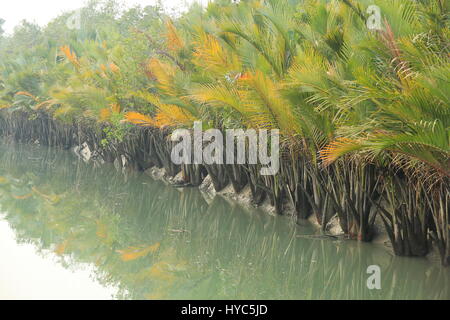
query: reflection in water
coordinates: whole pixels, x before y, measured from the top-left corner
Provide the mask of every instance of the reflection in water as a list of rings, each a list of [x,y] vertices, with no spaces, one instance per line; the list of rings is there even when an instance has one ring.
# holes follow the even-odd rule
[[[9,228],[8,222],[0,220],[0,250],[1,254],[0,273],[0,300],[23,299],[29,300],[44,299],[85,300],[102,299],[100,300],[111,299],[116,288],[106,288],[91,278],[93,264],[77,264],[76,272],[72,272],[69,268],[64,268],[59,264],[55,262],[55,255],[41,250],[32,244],[17,244],[15,238],[14,231]]]
[[[143,174],[135,172],[121,174],[109,165],[97,167],[79,161],[68,152],[38,147],[0,145],[0,209],[14,231],[19,242],[33,244],[42,251],[51,249],[61,265],[74,270],[86,263],[95,265],[95,277],[104,286],[117,288],[115,297],[121,299],[416,299],[449,299],[449,270],[423,259],[400,258],[391,256],[384,248],[369,244],[299,236],[316,232],[308,227],[299,227],[282,217],[273,217],[255,210],[250,212],[217,197],[208,204],[197,189],[178,190],[153,181]],[[382,290],[369,290],[366,285],[368,275],[366,271],[369,265],[380,265]]]

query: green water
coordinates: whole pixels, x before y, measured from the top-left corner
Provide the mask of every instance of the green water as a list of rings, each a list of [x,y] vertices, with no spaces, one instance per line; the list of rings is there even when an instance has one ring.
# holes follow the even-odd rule
[[[219,197],[208,203],[197,189],[176,190],[137,172],[120,173],[109,165],[96,166],[80,161],[68,151],[61,151],[39,147],[0,145],[0,299],[29,298],[152,299],[450,299],[450,271],[432,260],[394,257],[381,245],[359,243],[352,241],[311,238],[317,231],[307,225],[299,226],[286,217],[274,217],[256,210],[246,210]],[[371,265],[379,265],[381,272],[381,290],[367,288],[367,268]]]

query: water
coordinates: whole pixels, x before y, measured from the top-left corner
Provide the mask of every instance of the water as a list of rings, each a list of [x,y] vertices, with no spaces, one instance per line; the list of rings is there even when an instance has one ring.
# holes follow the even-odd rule
[[[137,172],[120,173],[109,165],[96,166],[82,162],[69,152],[31,146],[0,144],[0,299],[274,299],[450,299],[450,269],[442,268],[436,261],[395,257],[381,245],[358,243],[354,241],[334,240],[311,237],[318,232],[310,226],[298,226],[286,217],[273,217],[256,210],[246,210],[219,197],[208,203],[197,189],[176,190]],[[367,286],[367,267],[377,264],[381,269],[381,290],[369,290]]]

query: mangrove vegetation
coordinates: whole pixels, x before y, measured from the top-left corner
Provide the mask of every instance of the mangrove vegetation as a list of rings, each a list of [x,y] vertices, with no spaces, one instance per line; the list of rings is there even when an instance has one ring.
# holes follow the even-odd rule
[[[375,221],[380,218],[397,256],[424,256],[436,247],[443,265],[450,265],[450,47],[449,2],[444,0],[250,0],[235,1],[214,0],[205,7],[193,5],[184,13],[168,14],[159,6],[124,8],[114,1],[92,1],[78,12],[65,13],[43,27],[25,21],[10,35],[0,35],[0,134],[16,141],[66,148],[87,145],[95,158],[144,171],[154,167],[163,168],[170,178],[181,174],[185,186],[199,186],[208,176],[217,192],[231,184],[236,194],[249,187],[255,207],[268,200],[279,215],[292,211],[299,221],[313,216],[324,229],[336,218],[346,238],[369,242],[375,237]],[[280,172],[272,176],[260,176],[260,165],[241,164],[231,165],[206,164],[176,165],[171,161],[171,132],[178,128],[191,129],[195,121],[202,121],[204,127],[223,130],[245,128],[280,130]],[[80,17],[80,27],[75,28],[66,22],[75,14]]]

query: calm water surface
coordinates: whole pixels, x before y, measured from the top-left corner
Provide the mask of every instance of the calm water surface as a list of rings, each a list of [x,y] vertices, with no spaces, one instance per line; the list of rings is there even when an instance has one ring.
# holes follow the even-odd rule
[[[450,299],[450,271],[429,260],[393,257],[383,246],[316,237],[316,231],[308,226],[298,226],[287,218],[270,216],[256,210],[250,211],[231,204],[219,197],[208,203],[197,189],[176,190],[137,172],[121,173],[108,165],[97,167],[81,162],[69,152],[39,147],[0,144],[0,299],[269,299]],[[381,290],[368,290],[366,283],[368,276],[366,272],[369,265],[378,265],[381,269]]]

